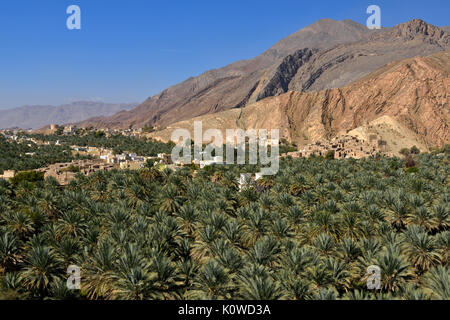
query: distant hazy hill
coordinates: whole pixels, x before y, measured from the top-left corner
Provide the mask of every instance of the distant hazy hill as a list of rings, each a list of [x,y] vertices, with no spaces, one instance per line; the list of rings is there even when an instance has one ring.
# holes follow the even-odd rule
[[[53,124],[62,124],[78,122],[94,117],[101,116],[110,116],[120,111],[133,109],[138,104],[113,104],[98,102],[79,101],[74,103],[57,106],[27,106],[6,110],[0,110],[0,129],[18,127],[24,129],[38,129],[46,125]]]

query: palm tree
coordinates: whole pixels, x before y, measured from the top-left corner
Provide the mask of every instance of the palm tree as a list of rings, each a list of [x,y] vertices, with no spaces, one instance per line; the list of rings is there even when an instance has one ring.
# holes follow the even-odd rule
[[[68,266],[72,264],[76,264],[76,262],[80,257],[80,243],[75,239],[69,237],[65,237],[58,245],[56,249],[56,254],[57,258],[61,261],[63,265]]]
[[[351,300],[355,300],[359,301],[364,300],[371,300],[372,298],[372,294],[364,290],[361,291],[357,289],[354,290],[349,292],[344,295],[344,299]]]
[[[433,299],[446,300],[450,300],[450,268],[443,266],[439,266],[431,269],[425,276],[425,284],[424,282],[425,287]]]
[[[115,264],[117,260],[116,250],[112,244],[108,242],[100,242],[98,248],[93,252],[91,256],[88,256],[82,268],[83,272],[82,274],[83,280],[81,284],[83,290],[87,292],[87,297],[91,299],[113,297],[113,284],[116,280],[115,271]]]
[[[249,215],[248,217],[248,221],[246,221],[246,225],[248,226],[250,230],[249,239],[252,244],[256,243],[261,237],[264,233],[265,234],[268,227],[267,214],[264,210],[261,209],[256,212],[252,211]]]
[[[316,211],[312,216],[311,222],[312,224],[311,231],[311,236],[318,235],[322,233],[336,234],[338,228],[336,218],[331,212],[325,211]]]
[[[55,196],[54,192],[49,191],[45,191],[39,196],[38,201],[40,209],[44,212],[52,219],[56,219],[60,213],[57,205],[58,201]]]
[[[383,252],[379,254],[376,261],[381,270],[381,283],[383,288],[389,292],[394,292],[399,289],[401,285],[403,285],[406,280],[411,277],[411,272],[409,269],[409,265],[403,257],[400,252],[399,248],[397,246],[389,245]]]
[[[312,284],[312,288],[316,291],[321,288],[331,286],[334,281],[332,272],[328,267],[324,261],[320,261],[319,263],[311,266],[306,269],[306,275],[310,280]]]
[[[351,270],[349,265],[343,261],[335,258],[328,258],[325,263],[328,269],[331,273],[332,281],[332,285],[336,288],[341,292],[346,292],[350,289],[352,278],[354,278]]]
[[[450,226],[450,211],[449,207],[443,204],[439,204],[435,206],[434,205],[433,212],[434,220],[436,229],[440,231],[448,229]]]
[[[391,223],[397,230],[403,229],[405,227],[408,215],[408,209],[406,205],[406,203],[399,199],[395,199],[390,208],[389,214],[387,218]]]
[[[190,259],[186,260],[184,260],[179,263],[177,273],[180,278],[181,282],[182,280],[182,285],[186,288],[192,287],[192,284],[195,278],[198,273],[199,268],[199,264],[194,261],[196,260]]]
[[[196,224],[198,223],[199,215],[195,208],[191,205],[189,204],[185,204],[187,205],[182,206],[176,214],[177,220],[179,224],[183,225],[184,232],[189,236],[192,237],[193,233],[196,228]]]
[[[228,247],[222,247],[215,253],[217,257],[218,262],[230,273],[235,273],[239,271],[243,265],[244,264],[241,257],[239,253],[236,249]]]
[[[314,299],[317,300],[337,300],[337,295],[335,291],[329,288],[320,288],[316,294],[314,295]]]
[[[311,248],[307,247],[297,248],[299,247],[295,247],[288,250],[282,255],[280,264],[294,276],[298,276],[304,273],[309,266],[315,265],[319,262],[319,258],[317,254]]]
[[[334,250],[335,246],[335,243],[332,237],[325,233],[323,233],[314,239],[313,244],[315,248],[319,251],[321,255],[326,256],[331,255]]]
[[[450,231],[446,231],[436,235],[436,244],[440,254],[442,258],[441,260],[443,265],[447,265],[449,264],[450,256]]]
[[[424,291],[417,287],[412,284],[408,284],[400,288],[402,293],[402,298],[406,300],[428,300],[429,298],[424,292]]]
[[[0,279],[0,300],[25,300],[29,298],[27,294],[22,292],[22,285],[18,273],[6,273],[4,277]]]
[[[40,246],[31,248],[29,253],[25,262],[25,267],[21,272],[20,276],[24,286],[33,292],[43,295],[49,290],[52,282],[59,280],[62,269],[60,264],[51,248]]]
[[[428,270],[433,266],[438,264],[442,258],[437,249],[435,239],[433,238],[425,232],[424,232],[419,228],[415,228],[413,226],[408,228],[405,234],[406,243],[405,248],[405,253],[407,254],[412,265],[417,268],[420,274]]]
[[[292,300],[307,300],[312,298],[313,294],[311,287],[311,283],[307,280],[303,278],[299,278],[294,276],[288,272],[283,272],[281,277],[279,281],[283,287],[285,292],[284,295],[287,299]]]
[[[435,221],[433,216],[431,212],[425,207],[419,207],[412,211],[407,220],[409,224],[415,224],[425,228],[429,230],[433,229],[435,225]]]
[[[222,231],[224,235],[230,242],[234,246],[242,249],[246,248],[246,235],[244,231],[244,225],[237,220],[233,220],[229,221],[226,221],[225,225],[223,226]]]
[[[58,236],[61,237],[64,235],[73,237],[77,238],[83,236],[87,225],[82,215],[76,211],[70,211],[63,213],[60,219],[59,218],[57,224]]]
[[[213,299],[229,299],[229,291],[231,290],[230,283],[229,284],[230,279],[224,268],[223,268],[215,261],[208,261],[200,272],[196,281],[195,285],[209,297]]]
[[[240,282],[241,282],[239,294],[243,299],[248,300],[275,300],[279,299],[283,297],[279,286],[271,277],[267,276],[262,277],[260,276],[249,277],[251,278],[244,277],[240,277]]]
[[[166,186],[162,188],[161,193],[159,197],[159,205],[160,209],[168,213],[172,213],[176,212],[179,208],[181,204],[182,200],[180,195],[179,192],[175,186],[171,185],[166,185]]]
[[[5,216],[5,219],[10,229],[22,239],[24,239],[31,234],[32,234],[35,229],[34,228],[33,222],[31,218],[27,215],[21,212],[11,212]]]
[[[120,276],[114,284],[114,290],[111,297],[114,299],[127,300],[143,300],[150,297],[150,287],[151,280],[150,276],[146,270],[140,267],[136,267],[130,269],[125,273]]]
[[[362,253],[361,249],[356,241],[351,238],[344,238],[340,243],[340,245],[338,249],[338,256],[346,262],[348,263],[356,261],[357,259]]]
[[[281,251],[279,243],[274,239],[270,237],[265,237],[257,242],[250,250],[249,255],[250,260],[261,265],[267,266],[275,262],[278,258],[278,256]]]
[[[274,186],[274,182],[272,177],[270,176],[264,176],[256,182],[258,186],[262,188],[267,190],[272,188]]]
[[[49,291],[50,299],[53,300],[72,300],[76,299],[76,294],[74,290],[72,290],[68,289],[66,281],[60,280],[58,280],[52,283]]]
[[[0,229],[0,275],[5,273],[16,265],[20,261],[19,248],[19,241],[12,233],[3,231],[4,230]]]

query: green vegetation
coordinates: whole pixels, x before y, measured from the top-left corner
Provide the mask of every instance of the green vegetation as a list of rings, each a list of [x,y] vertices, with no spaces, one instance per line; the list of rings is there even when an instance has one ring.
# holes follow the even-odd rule
[[[421,153],[420,149],[415,146],[414,146],[409,149],[408,148],[404,148],[400,150],[400,154],[404,156],[413,155],[417,155]]]
[[[296,144],[288,142],[285,138],[283,138],[280,140],[279,153],[282,154],[286,154],[292,152],[298,151],[298,148]]]
[[[335,151],[333,150],[328,152],[327,153],[325,157],[327,160],[331,160],[335,159]]]
[[[99,172],[89,177],[80,176],[66,188],[60,188],[54,179],[38,182],[32,187],[25,182],[16,186],[0,180],[0,298],[21,299],[361,299],[450,299],[449,258],[450,234],[449,154],[442,156],[427,154],[417,156],[417,172],[407,173],[402,160],[379,157],[367,160],[283,159],[278,176],[264,178],[239,192],[237,181],[239,174],[250,168],[235,166],[211,166],[194,174],[188,167],[174,172],[166,169],[162,172],[149,168],[138,171]],[[82,271],[81,291],[69,291],[66,287],[67,267],[73,264],[80,266]],[[382,289],[375,294],[366,288],[367,268],[372,265],[380,266]]]
[[[79,159],[89,158],[91,157],[84,157],[74,156],[68,146],[44,145],[39,146],[30,141],[18,142],[6,139],[4,136],[0,135],[0,174],[5,170],[10,170],[21,171],[37,169],[43,167],[56,163],[68,162]]]
[[[420,149],[419,149],[415,146],[414,146],[410,149],[410,153],[413,154],[419,154],[421,153]]]
[[[145,133],[151,133],[155,131],[156,131],[153,126],[146,126],[141,130]]]
[[[11,184],[15,186],[22,185],[20,184],[27,183],[33,183],[44,180],[44,174],[43,172],[31,171],[27,171],[25,172],[21,172],[17,173],[14,177],[10,179]]]
[[[116,154],[120,154],[123,152],[135,153],[141,156],[155,156],[159,153],[170,153],[174,146],[172,142],[167,144],[151,139],[141,139],[134,137],[130,137],[119,134],[112,135],[108,137],[106,135],[103,131],[91,131],[86,134],[80,135],[43,135],[39,134],[31,135],[27,135],[41,141],[48,141],[53,142],[60,141],[61,144],[68,146],[74,145],[82,147],[100,147],[112,149]]]

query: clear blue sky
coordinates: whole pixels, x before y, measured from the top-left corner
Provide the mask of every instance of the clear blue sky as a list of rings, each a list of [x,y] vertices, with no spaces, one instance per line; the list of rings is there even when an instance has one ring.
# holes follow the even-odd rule
[[[109,102],[140,102],[170,86],[212,68],[220,67],[241,59],[248,59],[258,55],[282,38],[322,18],[330,18],[338,20],[349,19],[365,24],[367,18],[366,9],[371,4],[378,4],[382,10],[382,26],[389,27],[418,17],[437,26],[450,25],[450,0],[388,0],[384,1],[338,0],[270,0],[185,0],[181,1],[161,0],[1,0],[0,5],[0,109],[12,108],[26,104],[60,104],[75,100],[98,99]],[[82,29],[70,31],[66,27],[66,8],[73,4],[80,5],[82,12]]]

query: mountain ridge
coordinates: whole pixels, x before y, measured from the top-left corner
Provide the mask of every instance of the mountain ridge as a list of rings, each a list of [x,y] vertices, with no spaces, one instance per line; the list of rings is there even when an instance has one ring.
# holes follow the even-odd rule
[[[394,27],[377,30],[370,30],[359,24],[350,20],[338,21],[323,19],[281,40],[259,56],[250,60],[242,60],[219,69],[210,70],[197,77],[193,77],[167,89],[145,101],[135,109],[110,116],[92,119],[82,122],[81,126],[110,127],[123,129],[151,125],[163,127],[182,120],[235,108],[240,108],[270,96],[284,93],[290,90],[301,91],[317,91],[345,86],[391,62],[418,56],[425,56],[440,51],[450,50],[450,37],[448,33],[419,19],[412,20]],[[286,64],[286,59],[291,61]]]
[[[138,103],[122,103],[118,104],[89,101],[77,101],[72,103],[57,106],[47,105],[27,105],[20,107],[0,111],[0,128],[4,129],[17,127],[24,129],[38,129],[50,124],[59,124],[59,125],[79,122],[95,116],[105,116],[112,115],[121,110],[130,110],[136,107]]]
[[[155,124],[166,111],[195,100],[202,93],[208,92],[211,87],[218,83],[216,97],[202,96],[202,103],[196,115],[207,113],[214,109],[220,111],[239,106],[250,91],[252,91],[269,66],[273,65],[280,61],[290,52],[290,48],[283,48],[283,39],[260,55],[250,60],[241,60],[218,69],[209,70],[196,77],[192,77],[163,91],[147,100],[136,108],[136,112],[149,120],[149,124]],[[306,43],[300,47],[310,46],[323,48],[333,46],[340,39],[345,42],[348,37],[344,32],[328,34],[324,32],[311,38],[309,30],[302,29],[294,33],[297,42]],[[132,126],[139,122],[129,113],[121,113],[109,119],[113,125],[125,128]],[[86,121],[84,125],[104,126],[103,119],[92,119],[88,125]],[[229,98],[228,92],[237,91],[239,95]],[[311,26],[320,26],[320,20]],[[125,118],[129,121],[125,124],[121,124]],[[183,100],[183,95],[187,96]],[[335,21],[339,24],[343,23]]]
[[[359,128],[384,117],[394,123],[398,123],[403,127],[404,141],[414,141],[418,145],[427,147],[440,146],[450,142],[450,50],[425,57],[416,57],[394,62],[387,65],[345,87],[311,92],[290,91],[281,95],[266,98],[239,110],[235,109],[176,123],[161,131],[150,134],[153,138],[168,141],[174,129],[181,128],[192,130],[194,121],[203,120],[203,131],[210,128],[231,129],[280,129],[280,135],[290,141],[303,145],[323,139],[329,139]],[[402,139],[397,135],[392,135],[392,141],[387,141],[397,153],[401,147],[394,145]]]

